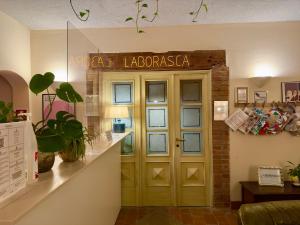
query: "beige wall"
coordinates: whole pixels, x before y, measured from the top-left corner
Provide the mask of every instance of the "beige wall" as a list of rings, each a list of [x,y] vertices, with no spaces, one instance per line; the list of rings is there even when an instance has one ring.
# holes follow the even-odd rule
[[[300,163],[300,153],[299,155],[300,138],[292,136],[287,132],[276,135],[261,136],[245,135],[239,132],[234,132],[230,131],[230,164],[231,186],[231,201],[239,201],[241,195],[239,181],[257,180],[257,166],[279,166],[284,167],[288,165],[286,161],[291,161],[296,163]],[[266,83],[263,87],[259,88],[249,79],[233,79],[230,83],[230,112],[234,112],[237,108],[234,108],[234,92],[236,87],[249,87],[249,102],[253,102],[253,98],[254,91],[261,90],[266,90],[268,102],[277,101],[281,101],[281,82],[286,81],[291,81],[300,80],[300,72],[298,77],[291,77],[283,78],[281,77],[273,78]],[[300,114],[300,109],[298,106],[297,110]],[[285,173],[285,178],[288,179],[288,178]]]
[[[18,74],[22,77],[28,82],[29,82],[31,76],[31,72],[30,67],[31,69],[30,52],[30,30],[12,18],[8,16],[0,11],[0,70],[7,70],[12,71]]]
[[[288,23],[231,24],[223,25],[203,25],[157,28],[147,28],[145,34],[136,34],[134,29],[91,29],[81,30],[104,52],[126,52],[145,51],[162,52],[174,50],[181,50],[186,51],[212,49],[210,50],[225,49],[227,56],[227,64],[230,68],[231,88],[231,104],[233,104],[233,87],[241,85],[250,85],[247,79],[241,80],[237,78],[246,78],[253,75],[257,65],[266,64],[272,66],[272,74],[279,77],[272,80],[266,87],[270,92],[270,99],[280,100],[280,81],[292,77],[300,81],[300,65],[299,61],[300,55],[300,22],[291,22]],[[300,161],[300,157],[296,148],[300,143],[300,139],[284,134],[272,137],[262,137],[246,136],[236,133],[231,133],[231,151],[230,155],[231,161],[231,201],[240,200],[240,188],[237,181],[255,179],[255,167],[262,164],[283,165],[286,160]],[[32,55],[32,73],[43,72],[49,70],[54,71],[65,63],[64,31],[33,31],[31,35]]]

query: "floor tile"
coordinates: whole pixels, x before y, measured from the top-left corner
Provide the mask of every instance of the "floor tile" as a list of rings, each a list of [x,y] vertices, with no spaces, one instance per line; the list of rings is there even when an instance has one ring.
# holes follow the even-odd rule
[[[115,225],[237,225],[237,219],[236,212],[229,209],[217,209],[213,208],[193,207],[125,207],[120,210],[119,216]]]

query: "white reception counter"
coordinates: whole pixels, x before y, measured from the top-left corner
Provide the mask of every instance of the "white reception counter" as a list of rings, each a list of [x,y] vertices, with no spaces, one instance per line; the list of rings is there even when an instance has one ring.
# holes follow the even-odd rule
[[[35,184],[29,185],[19,193],[5,202],[0,207],[0,225],[114,225],[121,206],[121,165],[120,160],[121,140],[129,133],[113,135],[113,141],[110,143],[94,145],[92,150],[87,150],[86,160],[78,161],[74,163],[62,163],[61,159],[57,157],[52,171],[40,175],[39,181]]]

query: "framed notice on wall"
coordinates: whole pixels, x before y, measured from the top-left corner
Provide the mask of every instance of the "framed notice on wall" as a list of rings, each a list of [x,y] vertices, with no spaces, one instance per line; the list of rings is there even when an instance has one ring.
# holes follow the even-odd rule
[[[236,90],[236,103],[248,103],[248,87],[237,87]]]
[[[259,185],[270,186],[284,186],[283,179],[282,169],[279,167],[275,167],[262,166],[258,167],[258,179]]]

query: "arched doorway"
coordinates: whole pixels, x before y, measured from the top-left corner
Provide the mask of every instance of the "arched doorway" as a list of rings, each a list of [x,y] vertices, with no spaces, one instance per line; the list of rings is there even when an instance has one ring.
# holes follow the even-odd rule
[[[0,70],[0,100],[1,100],[7,103],[12,101],[13,105],[13,110],[25,110],[29,111],[29,92],[28,85],[24,79],[18,74],[11,71],[5,70]]]
[[[7,105],[7,103],[11,103],[13,100],[13,89],[9,82],[4,78],[0,75],[0,101],[2,101],[6,103]]]

